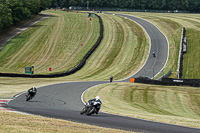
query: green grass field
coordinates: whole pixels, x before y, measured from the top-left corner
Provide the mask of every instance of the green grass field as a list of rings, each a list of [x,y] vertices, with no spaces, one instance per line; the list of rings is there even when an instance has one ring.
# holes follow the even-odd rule
[[[35,66],[35,73],[49,73],[47,68],[51,67],[53,71],[51,72],[58,72],[71,69],[80,62],[80,61],[87,52],[94,44],[98,38],[100,33],[99,34],[100,27],[98,18],[93,18],[91,23],[86,13],[80,13],[70,12],[70,13],[59,11],[53,12],[55,11],[45,11],[53,16],[43,21],[38,23],[22,33],[14,38],[1,50],[0,55],[0,70],[4,72],[18,72],[16,73],[24,72],[24,68],[28,66]],[[84,43],[82,47],[81,48],[81,43]]]
[[[83,69],[74,74],[68,77],[77,80],[79,79],[84,80],[108,80],[110,75],[113,75],[116,80],[125,78],[133,74],[143,65],[146,60],[149,47],[149,41],[144,31],[138,25],[131,21],[121,17],[111,15],[99,14],[102,17],[104,26],[104,37],[101,44],[87,62]]]
[[[11,40],[9,44],[0,52],[0,72],[23,72],[26,65],[32,65],[32,60],[39,66],[36,70],[37,73],[47,73],[49,67],[53,67],[53,72],[60,71],[74,66],[76,61],[81,60],[78,55],[86,52],[86,46],[80,49],[78,48],[82,42],[88,42],[85,44],[92,44],[99,34],[98,21],[95,17],[92,24],[87,17],[87,14],[75,13],[69,13],[67,18],[66,12],[52,12],[46,11],[54,16],[39,23],[23,33]],[[49,79],[12,78],[0,77],[0,98],[10,98],[16,94],[26,90],[32,86],[38,87],[50,84],[63,82],[74,81],[109,80],[109,76],[112,74],[115,80],[125,78],[132,75],[142,66],[146,59],[149,49],[149,41],[148,37],[140,26],[129,20],[114,15],[98,14],[102,17],[105,30],[104,37],[101,44],[89,59],[83,69],[72,75],[64,77]],[[116,83],[112,84],[107,84],[95,87],[88,91],[85,95],[85,100],[89,100],[88,94],[94,91],[94,97],[98,94],[102,97],[103,104],[102,110],[107,112],[130,116],[163,122],[200,128],[199,114],[198,111],[200,109],[199,88],[181,87],[168,87],[137,84],[123,83]],[[199,14],[180,14],[128,13],[146,19],[159,27],[168,38],[170,45],[169,61],[164,70],[165,73],[172,69],[172,77],[176,77],[176,73],[179,47],[182,27],[186,27],[189,45],[187,58],[185,57],[184,63],[188,60],[190,64],[194,63],[196,56],[190,54],[195,53],[194,50],[198,53],[196,46],[200,40],[194,36],[199,36]],[[10,113],[4,117],[0,117],[1,121],[9,120],[7,124],[2,125],[1,129],[9,131],[9,125],[16,128],[23,133],[25,127],[34,130],[39,127],[32,127],[29,122],[18,122],[23,115],[19,115]],[[85,128],[80,125],[68,127],[69,126],[57,124],[56,131],[50,128],[50,125],[45,126],[47,120],[43,120],[45,122],[38,125],[42,128],[44,126],[44,132],[65,132],[57,127],[61,126],[71,130],[71,132],[81,132]],[[198,73],[198,62],[195,66],[190,66],[186,62],[188,70],[193,67],[190,71]],[[120,100],[119,104],[112,105],[112,108],[109,107],[110,103],[114,103],[115,100]],[[36,118],[36,122],[40,121],[45,118]],[[92,126],[84,132],[91,132]],[[82,29],[79,37],[77,29]],[[38,53],[37,57],[33,58],[33,53]],[[13,116],[17,124],[13,124],[12,121]],[[31,47],[32,53],[27,49]],[[17,44],[15,50],[13,44]],[[66,38],[67,34],[71,38]],[[19,65],[22,61],[24,65]],[[104,128],[103,132],[108,130]],[[73,28],[70,27],[74,27],[74,32],[72,32]],[[60,29],[63,32],[59,33]],[[23,41],[27,43],[22,44]],[[77,55],[72,57],[70,55]],[[113,97],[110,99],[107,97]],[[77,17],[82,19],[77,19]],[[88,36],[90,36],[88,41]],[[27,58],[32,58],[31,60]],[[0,113],[5,113],[1,111]]]
[[[92,132],[99,133],[129,133],[131,132],[121,130],[106,128],[96,127],[98,126],[84,124],[72,122],[64,120],[49,118],[47,118],[39,116],[35,116],[19,114],[9,112],[1,111],[0,112],[0,132],[3,133],[23,133],[21,132],[30,133],[36,133],[34,132],[41,133],[87,133],[94,133]]]
[[[116,114],[133,117],[156,121],[160,122],[169,123],[173,124],[200,128],[200,88],[184,87],[176,87],[162,86],[148,85],[128,83],[111,83],[107,84],[99,85],[88,90],[86,92],[84,95],[84,101],[86,102],[90,99],[96,97],[94,96],[99,95],[102,101],[102,106],[101,110],[105,112]]]
[[[191,28],[189,29],[187,29],[186,36],[188,40],[187,50],[187,54],[184,55],[183,70],[183,78],[199,79],[200,77],[200,51],[199,53],[200,49],[200,28],[193,29]],[[197,27],[200,27],[200,22],[199,20],[199,26]],[[200,17],[199,18],[200,20]]]

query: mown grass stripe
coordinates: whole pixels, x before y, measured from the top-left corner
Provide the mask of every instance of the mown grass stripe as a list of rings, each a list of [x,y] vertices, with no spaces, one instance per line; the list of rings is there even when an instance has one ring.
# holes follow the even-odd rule
[[[147,85],[127,83],[111,83],[113,84],[100,85],[90,89],[84,95],[84,99],[90,99],[96,95],[100,95],[102,102],[103,100],[102,110],[112,113],[117,114],[129,116],[164,122],[168,122],[174,124],[185,125],[193,127],[200,127],[200,115],[198,111],[200,107],[200,97],[199,99],[200,90],[196,88],[188,87],[181,87],[177,88],[175,87],[159,86]],[[117,104],[110,104],[117,100]]]
[[[79,48],[81,43],[88,36],[84,33],[89,33],[90,27],[88,27],[89,22],[88,18],[86,18],[85,14],[79,14],[71,13],[67,14],[63,12],[59,12],[55,13],[49,11],[48,13],[52,13],[54,16],[44,21],[40,22],[41,27],[36,25],[33,30],[29,29],[24,33],[29,33],[30,39],[28,42],[22,39],[20,44],[24,45],[25,47],[19,51],[17,55],[11,56],[9,57],[15,57],[8,61],[7,58],[2,58],[2,60],[6,60],[3,62],[7,62],[7,66],[3,66],[12,70],[14,68],[20,72],[21,70],[24,71],[24,67],[28,65],[30,66],[33,65],[35,66],[35,73],[44,73],[48,72],[49,67],[57,68],[55,67],[62,68],[57,70],[53,69],[55,71],[62,71],[74,67],[87,52],[88,48],[92,47],[95,41],[99,36],[99,32],[98,27],[98,18],[94,18],[95,24],[95,33],[89,40],[91,44],[89,47],[85,47],[80,51],[81,55],[76,54],[76,58],[72,61],[73,63],[66,64],[62,65],[63,62],[65,62],[65,58],[70,56],[74,49]],[[71,36],[71,39],[64,35],[66,30],[64,27],[70,28],[67,35]],[[75,27],[69,27],[73,23]],[[67,53],[67,54],[63,57],[62,53]],[[27,36],[22,33],[21,36]],[[78,32],[79,27],[81,29]],[[39,31],[35,31],[36,28]],[[65,49],[59,47],[63,47],[63,45]],[[10,53],[7,50],[6,53]],[[58,60],[59,56],[61,59]],[[85,23],[80,23],[83,21]],[[16,54],[12,52],[11,54]],[[61,43],[65,42],[66,44]],[[64,19],[67,18],[67,22],[66,19]]]

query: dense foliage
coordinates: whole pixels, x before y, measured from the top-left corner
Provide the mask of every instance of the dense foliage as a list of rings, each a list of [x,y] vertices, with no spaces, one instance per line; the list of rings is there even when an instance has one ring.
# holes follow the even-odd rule
[[[37,14],[43,10],[50,6],[51,2],[51,0],[0,0],[0,32],[3,29],[5,29],[25,18],[30,18],[32,14]]]
[[[126,8],[142,9],[146,9],[165,10],[186,10],[194,12],[200,12],[200,0],[108,0],[110,1],[106,0],[52,0],[52,7],[55,7],[57,4],[60,8],[61,7],[78,6],[85,7],[87,6],[87,2],[88,3],[90,7],[111,7]]]

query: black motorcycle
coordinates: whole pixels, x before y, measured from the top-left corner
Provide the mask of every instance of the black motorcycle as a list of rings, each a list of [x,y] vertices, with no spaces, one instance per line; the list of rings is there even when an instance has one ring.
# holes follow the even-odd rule
[[[26,101],[28,101],[32,99],[36,94],[36,92],[30,91],[28,91],[28,94],[26,96]]]
[[[82,114],[91,115],[96,113],[97,115],[99,110],[100,110],[101,104],[100,102],[90,102],[92,103],[87,103],[83,109],[80,113],[82,116]]]
[[[110,80],[111,83],[113,81],[113,77],[111,75]]]

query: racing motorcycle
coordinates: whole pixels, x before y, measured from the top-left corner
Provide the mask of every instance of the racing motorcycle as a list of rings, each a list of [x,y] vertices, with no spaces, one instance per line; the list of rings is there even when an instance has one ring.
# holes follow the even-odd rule
[[[91,115],[96,113],[97,115],[98,113],[98,112],[101,107],[101,103],[100,102],[96,102],[92,101],[94,102],[87,103],[83,109],[80,113],[82,116],[82,114]]]
[[[34,92],[30,90],[29,92],[28,90],[28,94],[26,96],[26,101],[28,101],[32,99],[36,94],[36,92]]]

